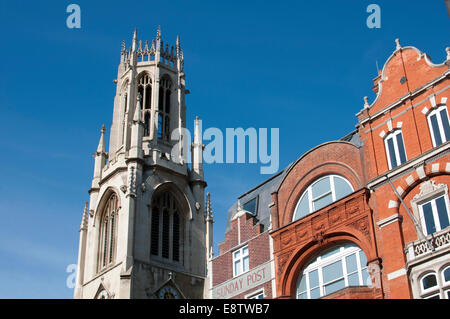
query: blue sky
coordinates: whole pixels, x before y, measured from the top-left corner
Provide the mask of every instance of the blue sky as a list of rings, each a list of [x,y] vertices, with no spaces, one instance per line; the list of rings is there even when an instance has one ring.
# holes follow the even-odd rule
[[[140,40],[153,39],[160,24],[164,41],[174,44],[178,33],[184,53],[187,88],[192,92],[186,99],[188,128],[192,128],[196,114],[202,119],[204,128],[280,128],[280,169],[314,146],[330,140],[338,139],[354,129],[357,122],[355,115],[363,106],[363,96],[373,100],[372,79],[377,75],[376,60],[381,68],[395,48],[394,39],[398,37],[402,45],[412,45],[429,54],[434,63],[445,61],[445,47],[449,46],[449,18],[443,1],[248,1],[142,1],[134,3],[119,1],[1,1],[0,102],[1,111],[0,140],[0,212],[2,219],[0,235],[0,298],[72,298],[73,291],[66,287],[66,266],[77,262],[78,232],[84,202],[87,198],[93,171],[93,153],[96,149],[102,124],[111,125],[115,78],[120,57],[121,40],[126,40],[128,47],[135,26]],[[211,164],[204,167],[215,215],[215,244],[223,240],[227,210],[238,196],[270,176],[260,174],[260,164]],[[381,7],[381,29],[370,29],[366,27],[367,7],[372,2]],[[71,2],[81,6],[81,29],[68,29],[66,8]]]

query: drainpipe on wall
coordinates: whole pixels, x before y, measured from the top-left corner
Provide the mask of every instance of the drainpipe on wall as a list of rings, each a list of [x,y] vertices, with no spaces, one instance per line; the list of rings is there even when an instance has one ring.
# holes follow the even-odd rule
[[[420,239],[426,241],[428,247],[433,251],[435,250],[433,246],[423,233],[422,228],[409,209],[398,192],[397,191],[388,176],[389,175],[385,175],[385,176],[393,190],[396,196],[398,197],[402,204],[405,208],[409,216],[413,222],[419,235]]]

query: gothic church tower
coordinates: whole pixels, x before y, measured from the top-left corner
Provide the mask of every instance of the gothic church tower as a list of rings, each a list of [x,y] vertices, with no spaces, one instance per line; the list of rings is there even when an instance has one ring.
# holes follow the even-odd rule
[[[101,136],[97,150],[94,154],[95,162],[90,198],[84,209],[81,225],[75,298],[202,298],[206,273],[205,225],[208,221],[204,213],[204,191],[206,184],[204,180],[202,164],[202,146],[198,118],[195,122],[194,143],[188,148],[189,139],[171,132],[185,128],[186,117],[184,60],[178,36],[175,48],[162,41],[160,27],[155,38],[151,43],[138,41],[135,29],[131,48],[126,49],[123,41],[116,85],[116,90],[108,153],[105,144],[105,127],[101,128]],[[190,152],[192,156],[192,168],[186,163]]]

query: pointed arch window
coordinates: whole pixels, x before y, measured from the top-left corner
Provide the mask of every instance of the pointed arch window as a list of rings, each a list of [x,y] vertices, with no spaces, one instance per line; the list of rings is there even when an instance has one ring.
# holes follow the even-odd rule
[[[115,258],[115,253],[117,225],[118,205],[118,199],[115,193],[110,196],[105,205],[103,209],[100,222],[99,259],[99,270],[113,263]]]
[[[141,110],[142,109],[144,121],[144,136],[149,136],[150,134],[151,106],[152,108],[152,85],[151,78],[148,73],[144,73],[138,80],[138,92],[142,98]]]
[[[174,261],[179,262],[182,248],[182,218],[180,212],[180,206],[172,193],[166,191],[157,195],[152,201],[150,235],[151,240],[150,251],[151,255],[160,257]]]
[[[170,139],[170,120],[171,98],[171,88],[172,84],[169,78],[165,77],[160,80],[159,97],[158,124],[158,138],[166,140]]]

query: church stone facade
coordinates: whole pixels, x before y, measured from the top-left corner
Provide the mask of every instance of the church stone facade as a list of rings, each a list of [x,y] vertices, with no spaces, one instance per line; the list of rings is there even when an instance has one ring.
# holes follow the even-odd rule
[[[80,231],[77,277],[74,298],[203,298],[206,275],[206,250],[211,251],[212,221],[211,211],[206,212],[204,190],[206,186],[201,160],[203,147],[200,135],[198,117],[195,122],[194,142],[187,148],[190,142],[177,135],[172,139],[171,134],[186,127],[184,59],[178,36],[174,47],[163,42],[159,27],[156,37],[151,43],[138,41],[135,29],[131,47],[127,50],[123,41],[116,83],[117,87],[114,101],[113,120],[111,124],[108,153],[105,144],[106,129],[102,126],[99,144],[94,156],[95,163],[89,201],[85,206]],[[192,164],[188,166],[187,155],[192,155]]]

